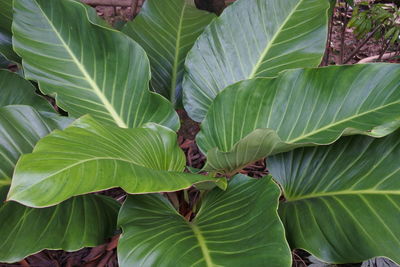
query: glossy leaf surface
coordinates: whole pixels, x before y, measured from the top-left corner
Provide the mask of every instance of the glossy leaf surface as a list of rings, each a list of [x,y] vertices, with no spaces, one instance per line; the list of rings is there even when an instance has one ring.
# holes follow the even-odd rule
[[[124,129],[114,126],[104,125],[85,115],[63,131],[55,131],[48,136],[39,141],[32,154],[23,155],[17,164],[8,198],[19,202],[28,206],[39,207],[54,205],[73,196],[118,187],[123,188],[126,192],[134,194],[139,193],[174,191],[190,187],[193,183],[215,180],[211,177],[187,173],[183,173],[185,166],[185,157],[183,152],[177,144],[177,136],[171,129],[155,124],[149,124],[146,128]]]
[[[75,118],[88,113],[100,121],[124,127],[137,127],[148,122],[155,122],[169,127],[176,130],[180,127],[177,115],[168,101],[159,95],[148,90],[150,74],[149,62],[143,49],[130,38],[121,33],[99,25],[91,23],[93,14],[81,3],[70,0],[14,0],[15,9],[13,29],[15,50],[24,60],[24,66],[27,78],[39,81],[40,89],[46,94],[57,95],[57,104]]]
[[[0,0],[0,55],[2,55],[8,59],[16,62],[20,62],[19,56],[13,51],[12,42],[12,36],[11,27],[13,18],[12,9],[12,0]]]
[[[202,150],[207,153],[208,162],[205,168],[209,170],[221,170],[229,172],[240,169],[250,163],[269,155],[291,150],[297,147],[332,143],[342,135],[361,134],[379,137],[387,135],[400,126],[400,82],[398,78],[400,74],[400,66],[396,64],[369,64],[369,65],[335,66],[317,69],[293,70],[282,73],[277,79],[256,79],[235,84],[221,93],[216,99],[209,111],[197,138],[197,142]]]
[[[45,111],[54,112],[54,110],[51,106],[50,103],[40,96],[35,93],[36,88],[28,81],[23,78],[17,74],[4,70],[0,70],[0,106],[15,105],[29,105],[33,107],[39,111]]]
[[[344,137],[333,145],[298,149],[268,158],[269,169],[273,176],[283,187],[286,201],[280,205],[280,215],[286,227],[287,237],[292,247],[305,249],[325,262],[342,263],[360,262],[367,259],[378,256],[386,256],[400,264],[400,171],[399,167],[400,149],[400,130],[386,137],[378,139],[364,136]]]
[[[194,220],[190,222],[183,218],[165,198],[160,195],[141,195],[128,197],[119,214],[118,224],[122,226],[123,232],[119,242],[118,253],[119,262],[121,266],[242,266],[291,266],[291,255],[284,236],[284,231],[276,211],[280,190],[269,176],[259,180],[251,179],[241,175],[234,178],[225,192],[215,188],[205,196],[200,209]]]
[[[187,72],[183,84],[184,91],[183,102],[190,117],[197,121],[203,120],[215,96],[226,87],[236,82],[257,77],[273,77],[283,70],[305,67],[318,67],[325,50],[329,3],[328,1],[314,0],[240,0],[227,7],[222,15],[206,28],[189,53],[185,64]]]
[[[194,43],[203,30],[205,26],[209,24],[215,15],[196,8],[186,0],[149,0],[144,3],[143,7],[137,17],[132,22],[128,22],[122,31],[139,43],[144,49],[149,57],[152,73],[152,78],[151,83],[154,90],[169,99],[176,104],[181,102],[182,81],[184,66],[184,61],[188,52],[192,47]]]
[[[0,230],[0,262],[12,263],[21,260],[25,257],[44,249],[63,249],[68,251],[75,250],[88,246],[96,246],[105,242],[108,237],[112,236],[116,228],[116,219],[119,205],[114,200],[99,196],[90,196],[78,197],[51,208],[41,209],[32,209],[13,202],[2,203],[6,196],[15,164],[21,154],[30,153],[38,140],[56,128],[64,128],[72,120],[52,114],[48,116],[41,115],[29,106],[7,106],[0,108]]]
[[[30,106],[7,106],[5,107],[0,107],[0,190],[3,192],[0,195],[0,200],[4,200],[7,189],[11,183],[11,179],[14,168],[17,161],[22,154],[30,153],[37,141],[51,132],[52,130],[66,127],[71,121],[70,119],[54,115],[50,117],[46,117],[40,114]]]
[[[14,202],[10,202],[0,205],[0,262],[5,262],[12,263],[21,260],[25,257],[45,249],[72,251],[87,247],[96,246],[106,242],[106,238],[111,237],[114,233],[116,229],[116,222],[119,205],[116,201],[108,197],[93,195],[87,195],[73,198],[54,207],[39,209],[29,208]]]

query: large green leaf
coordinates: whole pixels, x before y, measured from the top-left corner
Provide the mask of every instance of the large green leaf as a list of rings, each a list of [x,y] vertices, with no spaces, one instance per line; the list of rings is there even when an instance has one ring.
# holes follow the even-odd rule
[[[89,195],[74,198],[62,203],[55,207],[37,209],[26,207],[14,202],[8,202],[0,206],[0,262],[4,262],[13,263],[44,249],[61,249],[67,251],[72,251],[80,249],[84,247],[96,246],[106,242],[106,238],[110,237],[116,232],[116,224],[119,205],[116,201],[108,197],[93,195]]]
[[[12,9],[12,0],[0,0],[0,55],[2,55],[8,59],[13,61],[20,62],[19,56],[13,51],[12,42],[12,36],[11,27],[13,18]]]
[[[48,136],[39,141],[32,154],[23,155],[17,164],[8,198],[29,206],[38,207],[54,205],[73,196],[107,189],[115,187],[121,187],[127,192],[132,194],[139,193],[174,191],[190,187],[192,184],[204,181],[212,181],[216,179],[206,176],[187,173],[183,173],[185,166],[185,157],[183,152],[177,144],[177,138],[175,132],[163,126],[153,124],[149,124],[144,128],[124,129],[114,126],[103,125],[89,117],[83,117],[75,122],[63,131],[55,131]]]
[[[72,121],[68,118],[62,117],[56,115],[47,117],[41,115],[30,106],[8,106],[4,107],[0,107],[0,192],[0,201],[4,200],[6,191],[11,183],[11,178],[16,162],[22,154],[30,153],[37,141],[48,134],[53,130],[63,128]]]
[[[239,0],[224,10],[222,15],[211,24],[200,37],[189,54],[186,63],[186,73],[183,84],[183,100],[185,107],[192,119],[199,121],[203,120],[215,96],[226,87],[238,81],[258,77],[273,77],[283,70],[304,67],[315,67],[319,65],[324,54],[326,41],[329,2],[324,0]]]
[[[118,224],[122,226],[123,232],[119,242],[118,251],[119,262],[121,266],[206,266],[275,266],[280,267],[291,266],[291,254],[285,239],[282,225],[277,215],[277,202],[280,195],[280,190],[268,176],[258,180],[239,175],[233,179],[226,192],[215,189],[205,196],[200,210],[193,221],[188,221],[180,215],[166,199],[160,195],[141,195],[128,197],[119,214]]]
[[[85,196],[75,198],[52,208],[40,209],[32,209],[13,202],[0,203],[0,262],[7,262],[11,263],[20,260],[29,255],[44,249],[54,249],[75,250],[88,246],[95,246],[105,242],[106,238],[110,237],[116,229],[116,221],[119,204],[108,198],[97,196]],[[3,202],[7,192],[14,167],[19,157],[23,154],[31,152],[36,142],[55,128],[63,128],[72,121],[67,118],[60,117],[53,114],[47,117],[42,116],[30,106],[8,106],[0,108],[0,201]]]
[[[8,32],[11,33],[11,29],[13,17],[12,11],[13,13],[12,2],[14,0],[0,0],[0,29]]]
[[[13,26],[15,51],[23,58],[23,64],[27,78],[37,80],[41,89],[45,94],[56,95],[57,104],[75,118],[88,113],[103,122],[115,124],[121,127],[137,127],[147,122],[155,122],[169,127],[175,130],[179,128],[179,121],[177,115],[168,101],[159,95],[148,90],[150,75],[149,62],[143,49],[130,38],[119,32],[91,23],[92,19],[88,13],[88,9],[81,3],[70,0],[14,0],[14,21]]]
[[[0,70],[0,106],[13,105],[29,105],[40,111],[45,111],[54,112],[54,110],[51,106],[49,102],[35,93],[36,88],[28,81],[23,78],[17,74],[4,70]]]
[[[388,257],[400,264],[400,171],[399,167],[400,149],[400,130],[389,136],[379,139],[363,136],[346,137],[341,139],[334,145],[297,149],[288,153],[277,155],[268,159],[269,170],[282,186],[284,190],[285,201],[280,205],[280,214],[287,230],[287,237],[292,247],[305,249],[326,262],[342,263],[359,262],[377,256],[383,256]]]
[[[207,170],[223,170],[229,172],[235,171],[252,162],[269,155],[290,150],[296,147],[332,143],[344,134],[364,134],[378,137],[386,135],[400,126],[400,64],[370,64],[369,65],[335,66],[318,69],[292,70],[282,73],[277,79],[256,79],[238,83],[224,90],[215,100],[203,124],[197,139],[199,145],[203,152],[207,152],[208,161],[206,166]]]
[[[131,37],[141,45],[146,51],[151,63],[152,77],[151,83],[154,90],[168,98],[175,104],[179,104],[181,101],[182,82],[184,66],[184,61],[188,52],[206,25],[208,25],[215,16],[214,14],[199,10],[190,4],[188,0],[151,0],[146,1],[138,16],[132,22],[128,22],[122,31]]]
[[[45,248],[73,250],[86,246],[93,246],[101,243],[112,234],[116,227],[117,204],[105,199],[97,197],[85,197],[64,203],[59,207],[47,209],[31,209],[15,203],[8,203],[0,205],[0,258],[0,262],[14,262]],[[8,188],[15,163],[21,154],[31,152],[35,143],[42,137],[48,134],[52,129],[65,127],[71,120],[66,118],[53,116],[47,117],[42,116],[32,108],[28,106],[8,106],[0,108],[0,200],[3,201]],[[96,231],[88,232],[88,226],[91,230],[96,224]],[[86,221],[87,226],[82,228]],[[75,231],[66,231],[70,228]]]

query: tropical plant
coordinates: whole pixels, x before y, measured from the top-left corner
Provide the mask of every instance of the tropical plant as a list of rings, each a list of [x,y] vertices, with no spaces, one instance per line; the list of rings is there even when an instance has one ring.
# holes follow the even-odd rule
[[[14,0],[11,29],[14,58],[8,57],[9,46],[0,50],[8,59],[22,62],[23,76],[4,70],[0,70],[0,200],[7,199],[0,207],[0,262],[15,262],[44,249],[62,249],[68,251],[99,245],[122,231],[118,246],[118,261],[123,266],[291,266],[291,249],[303,248],[322,261],[336,263],[358,262],[382,255],[400,263],[400,172],[398,159],[400,155],[400,66],[395,64],[373,64],[316,68],[323,57],[327,32],[329,0],[239,0],[227,8],[219,18],[199,10],[184,0],[147,0],[141,15],[119,32],[104,24],[92,9],[75,0]],[[175,109],[182,103],[192,119],[203,122],[196,141],[208,160],[202,170],[196,170],[186,165],[184,152],[178,146],[176,132],[181,124]],[[266,158],[270,174],[258,180],[239,173],[252,162]],[[122,188],[128,195],[117,201],[101,193],[116,187]],[[182,213],[176,191],[182,193],[190,208],[187,214]],[[195,200],[188,197],[190,189],[199,193]],[[0,7],[9,7],[9,0],[0,0]],[[57,113],[48,100],[52,101],[64,116]]]
[[[152,89],[169,99],[174,105],[181,106],[182,85],[182,81],[184,69],[184,61],[188,52],[206,25],[208,25],[215,16],[214,14],[199,10],[190,4],[188,0],[181,0],[179,1],[146,1],[141,11],[134,21],[128,22],[123,30],[123,32],[133,39],[144,48],[149,58],[150,62],[152,77],[151,81]]]

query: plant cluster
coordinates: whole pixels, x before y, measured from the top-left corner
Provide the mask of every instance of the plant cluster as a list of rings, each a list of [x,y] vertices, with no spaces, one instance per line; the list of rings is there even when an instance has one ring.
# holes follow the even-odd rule
[[[346,26],[354,29],[354,33],[358,39],[363,39],[362,45],[364,44],[372,38],[379,42],[381,46],[381,50],[377,58],[378,62],[388,50],[393,52],[389,56],[391,57],[398,55],[399,47],[398,43],[400,34],[400,12],[398,6],[395,4],[374,3],[374,1],[361,1],[356,4],[352,3],[348,4],[353,7],[352,17]]]
[[[364,38],[368,33],[372,33],[374,38],[378,40],[379,39],[384,38],[393,44],[398,40],[400,32],[400,28],[399,19],[400,11],[396,5],[378,4],[371,4],[368,2],[360,2],[354,9],[352,14],[352,18],[349,22],[348,27],[355,27],[355,33],[358,38]],[[380,30],[375,30],[377,28]]]
[[[291,249],[302,248],[325,262],[340,263],[358,262],[381,255],[400,263],[400,131],[400,65],[379,63],[318,68],[325,50],[330,4],[329,0],[239,0],[227,7],[219,17],[197,9],[185,0],[147,0],[140,14],[120,31],[111,28],[89,7],[75,0],[13,0],[0,0],[0,52],[8,60],[17,62],[21,69],[19,74],[0,69],[0,200],[5,200],[0,206],[0,262],[15,262],[44,249],[59,249],[70,251],[101,244],[121,230],[118,246],[118,258],[120,266],[291,266]],[[202,170],[194,170],[186,165],[184,153],[177,144],[177,131],[181,125],[175,108],[184,108],[192,119],[202,124],[195,141],[208,160]],[[181,190],[187,195],[189,188],[198,190],[200,196],[190,216],[180,214],[176,204],[165,197]],[[270,174],[258,180],[238,173],[248,165],[265,157]],[[122,203],[99,193],[118,186],[128,194]],[[46,99],[53,99],[57,108],[64,110],[68,116],[61,116]]]

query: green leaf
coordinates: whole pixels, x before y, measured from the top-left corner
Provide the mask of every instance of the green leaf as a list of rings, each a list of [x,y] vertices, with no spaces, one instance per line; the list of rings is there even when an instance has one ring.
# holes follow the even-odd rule
[[[87,247],[96,246],[106,242],[106,238],[111,237],[114,233],[116,229],[116,222],[119,206],[116,201],[108,197],[96,195],[89,195],[87,196],[77,197],[62,203],[55,207],[40,209],[35,209],[26,207],[14,202],[8,202],[0,206],[0,236],[2,237],[0,241],[0,262],[12,263],[21,260],[25,257],[45,249],[72,251]]]
[[[13,0],[0,0],[0,29],[7,31],[11,33],[11,27],[13,18],[13,10],[12,6]]]
[[[138,16],[132,22],[128,22],[122,31],[139,43],[144,49],[149,57],[152,71],[152,78],[151,82],[153,89],[157,92],[170,99],[174,104],[179,105],[181,101],[182,82],[184,66],[184,61],[188,52],[204,29],[216,16],[214,14],[199,10],[189,4],[187,0],[152,0],[146,1]]]
[[[181,216],[165,198],[160,195],[141,195],[128,197],[119,214],[118,223],[123,228],[123,233],[120,239],[118,249],[119,265],[124,266],[244,266],[291,266],[291,255],[284,236],[284,230],[276,212],[280,190],[269,176],[258,180],[238,175],[231,182],[226,192],[216,189],[207,194],[202,203],[200,210],[193,221],[189,222]]]
[[[132,194],[181,190],[199,182],[217,180],[211,177],[187,173],[183,173],[185,166],[185,157],[183,151],[178,147],[176,133],[165,127],[154,124],[149,124],[144,128],[124,129],[114,126],[105,125],[86,116],[76,121],[63,131],[55,131],[38,142],[32,154],[23,155],[17,164],[8,198],[17,201],[25,205],[35,207],[52,206],[73,196],[117,187],[121,187],[127,192]]]
[[[14,202],[0,203],[0,262],[12,263],[20,260],[43,249],[63,249],[69,251],[75,250],[88,246],[95,246],[105,242],[115,231],[117,214],[119,206],[117,202],[103,196],[84,196],[69,200],[55,207],[43,209],[34,209],[23,206]],[[15,164],[21,155],[32,151],[34,144],[41,138],[56,128],[63,128],[72,120],[67,118],[58,116],[52,112],[50,116],[42,116],[30,106],[8,106],[0,108],[0,201],[3,202],[6,196]]]
[[[45,111],[54,112],[54,110],[48,101],[43,98],[35,93],[36,88],[28,81],[24,79],[19,75],[6,70],[0,70],[0,106],[15,105],[29,105],[33,107],[39,111]]]
[[[7,69],[10,63],[4,56],[0,54],[0,69]]]
[[[239,0],[226,8],[222,15],[211,23],[197,41],[188,55],[186,62],[186,72],[183,84],[183,103],[190,117],[197,121],[203,120],[215,96],[226,87],[238,81],[259,77],[273,77],[283,70],[304,67],[317,67],[320,63],[325,50],[327,32],[329,1],[313,0]]]
[[[197,142],[203,152],[207,154],[208,161],[205,170],[220,170],[228,172],[232,172],[245,166],[252,162],[272,154],[288,151],[297,147],[332,143],[342,135],[362,134],[380,137],[387,135],[400,126],[400,82],[398,78],[400,74],[400,66],[396,64],[362,64],[350,66],[335,66],[317,69],[293,70],[282,73],[277,79],[255,79],[235,84],[223,91],[214,101],[198,135]]]
[[[11,178],[16,162],[22,154],[30,153],[37,141],[48,134],[53,130],[63,128],[72,121],[69,119],[55,115],[47,117],[40,114],[30,106],[8,106],[4,107],[0,107],[0,201],[5,200],[5,195],[11,182]]]
[[[20,62],[21,60],[17,54],[13,51],[12,42],[12,35],[11,28],[13,17],[12,0],[0,0],[0,55],[2,55],[9,60],[17,62]]]
[[[280,206],[280,215],[286,227],[287,237],[292,247],[305,249],[324,261],[336,263],[344,263],[359,262],[377,256],[386,256],[400,264],[400,171],[399,167],[400,147],[400,130],[380,140],[364,136],[344,137],[333,145],[299,149],[272,157],[268,159],[269,170],[277,181],[281,184],[284,190],[285,201]]]
[[[19,57],[13,50],[12,45],[12,39],[11,34],[7,33],[9,32],[3,31],[0,27],[0,55],[4,56],[6,59],[17,62],[20,62],[21,59]],[[0,15],[1,17],[1,13]]]
[[[394,34],[390,42],[391,46],[392,45],[399,39],[400,29],[399,27]]]
[[[391,38],[395,31],[396,31],[396,27],[393,27],[391,28],[385,33],[384,38],[387,39]],[[397,35],[396,38],[398,37]]]
[[[56,95],[57,104],[71,115],[77,117],[86,114],[90,114],[102,122],[115,124],[121,127],[137,127],[148,122],[155,122],[177,130],[179,126],[178,116],[168,101],[159,95],[148,90],[148,85],[150,77],[150,69],[148,60],[144,51],[138,44],[124,34],[102,26],[92,24],[93,20],[87,9],[83,4],[70,0],[14,0],[14,21],[13,26],[15,51],[24,59],[23,63],[27,79],[37,80],[42,91],[49,95]]]
[[[11,184],[11,180],[7,180],[3,178],[0,181],[0,202],[4,202],[6,199],[7,193],[9,189],[9,185]]]

